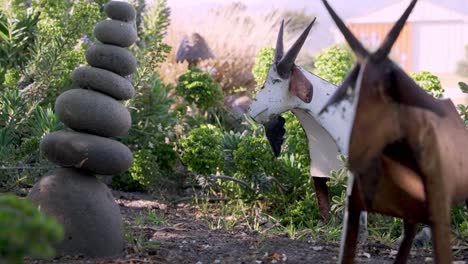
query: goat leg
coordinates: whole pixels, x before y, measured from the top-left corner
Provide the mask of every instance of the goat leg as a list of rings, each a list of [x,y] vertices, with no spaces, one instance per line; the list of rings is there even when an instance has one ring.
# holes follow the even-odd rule
[[[351,193],[348,197],[345,211],[344,215],[343,226],[339,259],[338,263],[344,264],[347,263],[354,263],[354,260],[356,252],[357,242],[359,231],[360,220],[361,210],[357,207],[358,201],[358,191],[355,182],[352,187]],[[350,188],[349,182],[348,180],[348,188]]]
[[[429,221],[432,233],[433,250],[435,258],[435,263],[444,264],[448,264],[452,263],[452,254],[450,242],[451,232],[450,198],[448,198],[443,179],[442,174],[428,173],[431,170],[427,170],[431,166],[422,167],[424,177],[425,185],[425,191],[427,199],[427,207],[429,215]],[[423,159],[429,164],[435,160]]]
[[[315,189],[320,216],[323,223],[327,223],[329,221],[330,215],[330,211],[329,190],[327,184],[328,178],[322,177],[312,177],[314,182]]]
[[[410,252],[412,245],[412,243],[416,233],[416,229],[417,225],[406,220],[404,220],[404,235],[402,243],[400,245],[398,253],[396,258],[395,263],[406,263],[406,261]]]

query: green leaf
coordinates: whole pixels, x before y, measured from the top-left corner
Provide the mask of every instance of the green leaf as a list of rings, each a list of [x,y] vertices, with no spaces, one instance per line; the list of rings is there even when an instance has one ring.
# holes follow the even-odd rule
[[[468,93],[468,85],[466,83],[462,82],[458,82],[458,84],[460,88],[463,93]]]

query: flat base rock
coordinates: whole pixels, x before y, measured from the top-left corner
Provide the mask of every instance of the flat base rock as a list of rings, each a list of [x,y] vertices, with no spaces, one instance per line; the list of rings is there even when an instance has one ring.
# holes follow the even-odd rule
[[[40,207],[41,211],[56,218],[64,227],[65,233],[64,240],[55,246],[57,255],[62,256],[67,255],[71,256],[102,257],[120,256],[123,252],[125,243],[122,218],[119,207],[116,203],[109,189],[106,185],[98,181],[96,177],[75,169],[65,168],[60,168],[51,171],[37,182],[29,193],[28,198]]]

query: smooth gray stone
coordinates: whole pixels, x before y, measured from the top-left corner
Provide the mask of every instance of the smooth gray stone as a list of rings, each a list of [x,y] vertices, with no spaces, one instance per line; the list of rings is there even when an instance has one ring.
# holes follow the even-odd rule
[[[136,12],[135,8],[131,5],[125,2],[117,1],[111,1],[105,5],[104,10],[105,13],[109,18],[127,22],[135,20],[136,16]]]
[[[112,175],[125,172],[132,164],[133,160],[132,153],[127,146],[115,140],[94,135],[70,131],[57,131],[46,135],[42,139],[40,145],[41,153],[50,161],[58,165],[65,167],[74,167],[80,169],[86,170],[92,173],[104,175]]]
[[[54,246],[58,256],[75,256],[82,255],[86,257],[109,257],[123,255],[125,243],[122,218],[119,207],[115,201],[108,187],[96,179],[96,177],[79,170],[68,168],[58,168],[43,176],[33,187],[27,197],[40,208],[41,212],[54,217],[63,225],[65,233],[64,240]]]
[[[111,137],[123,135],[127,133],[131,125],[131,118],[130,114],[123,104],[109,96],[95,91],[82,89],[71,89],[61,94],[57,99],[55,103],[55,111],[58,118],[67,126],[75,130],[79,131],[107,137]]]
[[[100,41],[105,44],[116,45],[122,47],[128,47],[135,43],[137,39],[137,34],[136,30],[133,25],[133,24],[117,20],[104,20],[97,23],[94,29],[94,36]]]
[[[133,97],[135,93],[134,87],[132,85],[130,81],[121,76],[110,71],[98,68],[85,66],[74,69],[71,76],[73,82],[82,88],[89,88],[104,93],[113,97],[119,100],[127,100]]]
[[[137,66],[137,62],[135,56],[128,50],[124,48],[113,45],[101,44],[95,44],[89,48],[86,52],[86,59],[89,64],[94,67],[110,70],[111,71],[122,76],[129,75],[136,71]]]

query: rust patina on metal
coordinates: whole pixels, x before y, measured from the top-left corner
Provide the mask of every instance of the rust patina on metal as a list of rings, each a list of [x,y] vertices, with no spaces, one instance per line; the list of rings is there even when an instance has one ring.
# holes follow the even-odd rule
[[[468,133],[452,101],[448,99],[435,99],[416,84],[407,74],[387,57],[399,34],[417,1],[413,0],[389,33],[380,48],[370,54],[355,37],[326,1],[322,0],[333,19],[357,57],[357,63],[345,80],[322,110],[324,114],[342,101],[351,97],[355,103],[355,111],[348,144],[349,169],[354,175],[348,190],[348,200],[339,263],[354,263],[360,211],[376,212],[404,219],[404,239],[401,245],[396,260],[397,264],[406,262],[418,222],[430,225],[433,235],[435,263],[451,263],[452,255],[450,244],[450,209],[452,204],[468,201]]]

